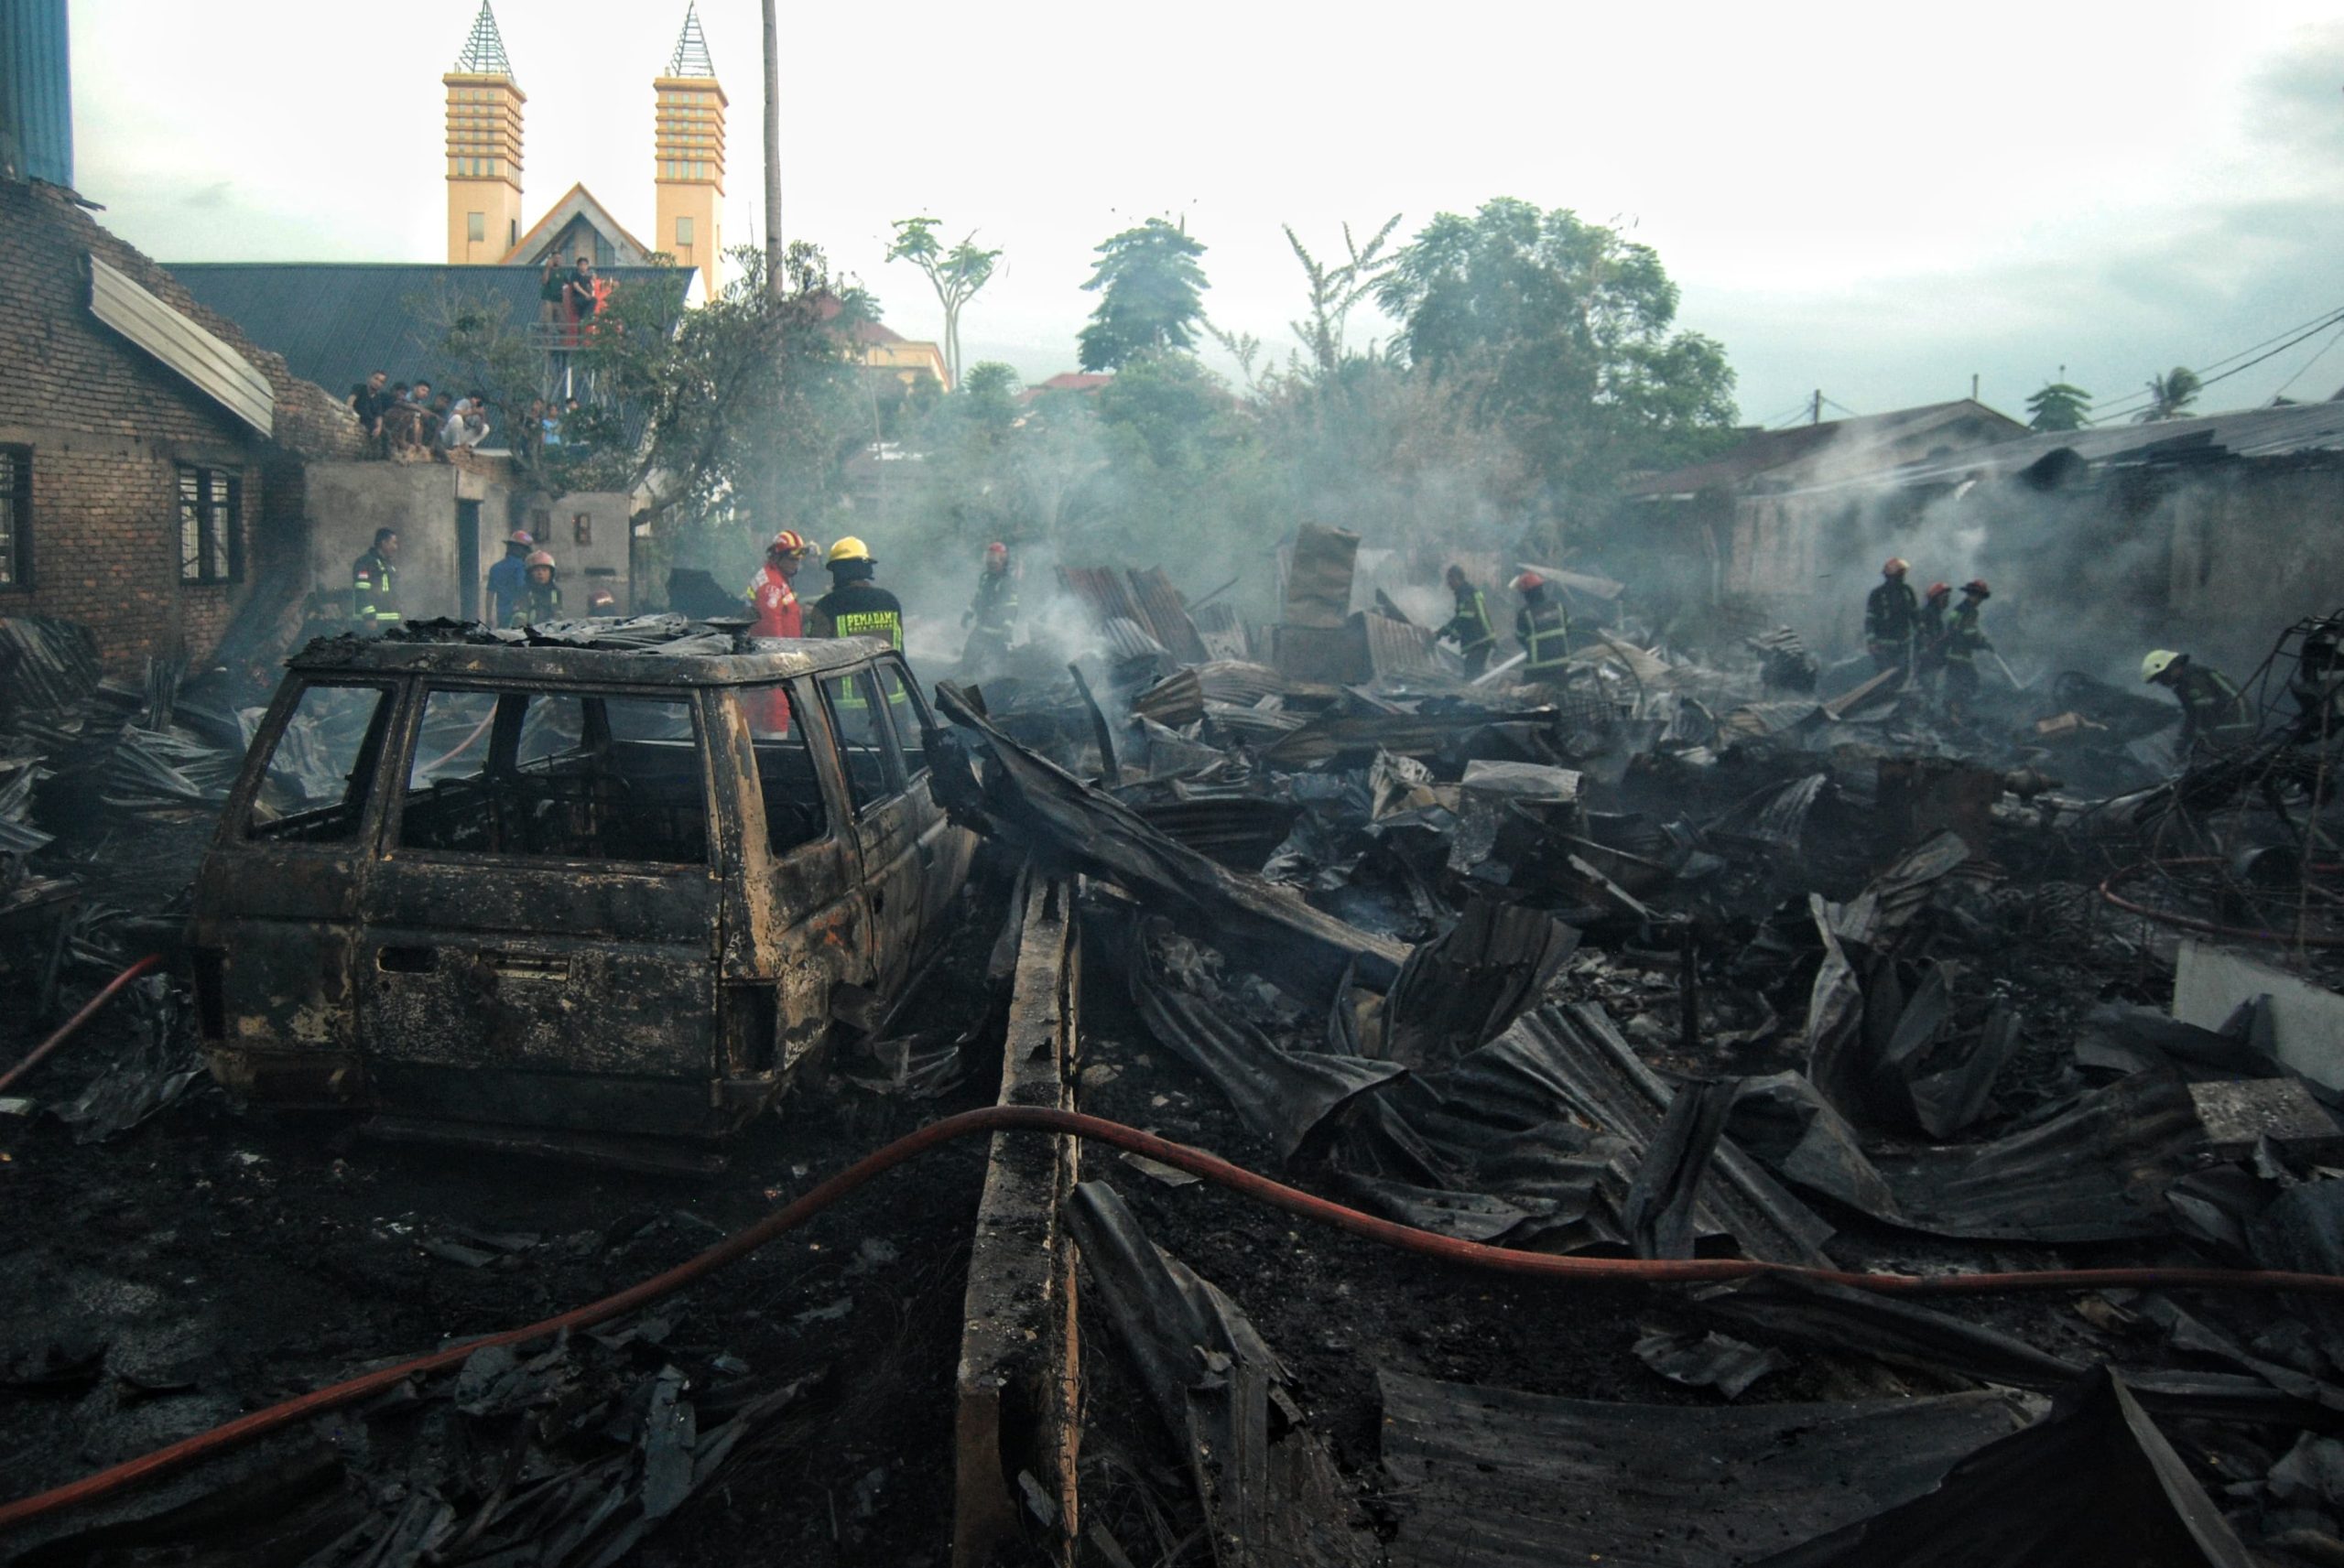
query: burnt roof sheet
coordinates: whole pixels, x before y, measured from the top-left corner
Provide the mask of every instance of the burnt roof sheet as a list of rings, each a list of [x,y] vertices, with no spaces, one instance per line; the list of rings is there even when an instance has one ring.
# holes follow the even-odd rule
[[[379,639],[345,635],[314,641],[294,656],[288,667],[302,674],[427,674],[551,683],[583,682],[692,686],[752,684],[836,669],[889,650],[887,640],[869,637],[785,640],[737,638],[731,630],[664,615],[618,622],[569,622],[520,634],[445,622],[415,623]]]

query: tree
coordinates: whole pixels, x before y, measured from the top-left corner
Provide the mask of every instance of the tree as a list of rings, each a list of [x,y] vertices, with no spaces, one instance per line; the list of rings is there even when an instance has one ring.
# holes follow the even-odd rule
[[[974,243],[974,231],[948,251],[935,234],[939,221],[928,216],[897,221],[893,224],[895,237],[886,254],[886,260],[909,260],[929,279],[944,312],[944,351],[948,374],[954,387],[961,384],[961,362],[959,329],[960,308],[984,287],[994,272],[1002,251],[979,249]]]
[[[1087,372],[1114,371],[1150,352],[1194,350],[1204,312],[1200,295],[1209,286],[1199,260],[1207,248],[1172,222],[1159,217],[1112,236],[1097,247],[1094,275],[1082,287],[1101,297],[1079,341],[1080,367]]]
[[[1374,289],[1378,276],[1398,259],[1383,254],[1383,247],[1401,220],[1395,212],[1362,247],[1355,243],[1348,222],[1341,229],[1348,260],[1338,265],[1322,265],[1301,243],[1290,224],[1282,229],[1305,273],[1308,287],[1307,319],[1290,323],[1290,328],[1308,353],[1308,362],[1320,376],[1332,375],[1346,355],[1345,331],[1350,312]]]
[[[1015,368],[1001,362],[987,361],[971,367],[960,386],[967,395],[970,410],[979,427],[992,434],[1006,430],[1015,422],[1019,412],[1018,398],[1025,385]]]
[[[2168,373],[2152,377],[2147,385],[2152,404],[2135,416],[2136,422],[2158,422],[2184,417],[2203,386],[2199,377],[2186,366],[2176,366]]]
[[[1481,416],[1500,422],[1551,488],[1597,490],[1631,469],[1690,461],[1729,438],[1734,421],[1733,376],[1719,343],[1698,333],[1671,332],[1679,296],[1653,249],[1565,210],[1545,211],[1516,199],[1484,203],[1472,217],[1439,213],[1401,251],[1373,289],[1380,305],[1403,324],[1398,347],[1415,368],[1467,387]]]
[[[2083,428],[2087,422],[2091,397],[2088,392],[2063,381],[2047,384],[2025,401],[2030,413],[2029,427],[2038,431],[2070,431]]]

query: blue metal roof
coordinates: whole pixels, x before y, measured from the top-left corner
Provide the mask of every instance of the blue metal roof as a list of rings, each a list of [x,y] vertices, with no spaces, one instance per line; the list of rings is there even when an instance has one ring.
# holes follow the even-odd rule
[[[169,270],[199,302],[235,322],[255,343],[284,355],[292,373],[342,396],[378,368],[396,381],[428,380],[436,388],[461,391],[470,373],[433,351],[429,303],[445,295],[502,308],[515,328],[531,327],[538,319],[540,271],[535,267],[415,264],[169,263]],[[692,268],[617,267],[600,270],[621,289],[657,287],[674,289],[678,308],[692,277]]]
[[[71,189],[73,166],[68,0],[9,0],[0,6],[0,177],[37,179]]]

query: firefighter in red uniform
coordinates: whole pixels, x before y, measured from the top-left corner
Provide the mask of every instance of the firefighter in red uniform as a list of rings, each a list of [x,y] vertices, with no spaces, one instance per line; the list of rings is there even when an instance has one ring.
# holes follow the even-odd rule
[[[803,607],[794,590],[793,580],[805,564],[811,546],[795,531],[784,530],[776,535],[769,546],[764,565],[745,590],[755,616],[750,632],[754,637],[796,639],[803,636]],[[788,731],[788,706],[786,693],[777,687],[763,697],[763,711],[751,713],[763,733],[779,735]]]

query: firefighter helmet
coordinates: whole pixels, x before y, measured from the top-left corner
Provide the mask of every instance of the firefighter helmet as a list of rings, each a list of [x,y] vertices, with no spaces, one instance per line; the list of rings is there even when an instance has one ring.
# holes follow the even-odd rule
[[[533,568],[541,566],[550,568],[555,568],[557,563],[552,554],[548,550],[538,549],[532,552],[526,558],[526,567]]]
[[[797,532],[786,529],[777,533],[769,544],[768,554],[802,555],[808,552],[810,547],[807,540]]]
[[[1902,577],[1909,571],[1909,563],[1902,557],[1892,557],[1883,564],[1883,577]]]
[[[1944,581],[1938,581],[1929,586],[1926,596],[1928,600],[1934,601],[1949,597],[1952,590],[1949,584]]]
[[[849,535],[839,539],[829,548],[825,559],[826,565],[834,566],[848,562],[873,562],[874,558],[867,546],[859,537]]]
[[[535,544],[534,538],[526,530],[516,529],[508,535],[507,543],[529,547]]]
[[[1963,585],[1962,590],[1965,595],[1971,595],[1980,600],[1991,597],[1991,589],[1983,579],[1973,579]]]
[[[1546,579],[1536,570],[1525,570],[1513,580],[1512,587],[1515,591],[1525,593],[1544,587]]]
[[[2141,665],[2143,682],[2154,682],[2171,666],[2186,661],[2186,654],[2168,650],[2154,650],[2145,655]]]
[[[988,546],[985,553],[989,557],[1006,558],[1009,552],[1006,544],[1001,541],[994,541]]]

